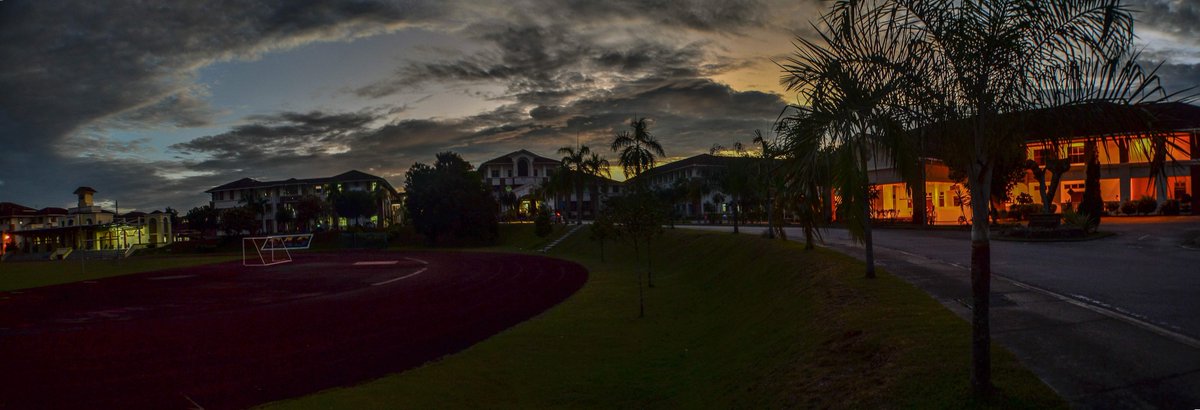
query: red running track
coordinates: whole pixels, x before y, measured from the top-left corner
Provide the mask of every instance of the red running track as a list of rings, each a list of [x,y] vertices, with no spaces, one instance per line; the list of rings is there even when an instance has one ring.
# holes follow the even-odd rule
[[[588,272],[578,264],[539,256],[480,253],[390,253],[378,251],[297,255],[294,263],[263,267],[244,267],[238,262],[168,270],[0,294],[0,408],[145,408],[164,409],[202,407],[206,409],[239,408],[361,382],[414,367],[465,348],[525,320],[565,300],[586,282]],[[355,265],[355,261],[400,261],[389,265]]]

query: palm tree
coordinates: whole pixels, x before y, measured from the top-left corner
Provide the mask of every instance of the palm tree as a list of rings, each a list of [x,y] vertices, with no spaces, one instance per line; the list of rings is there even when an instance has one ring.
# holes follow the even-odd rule
[[[610,167],[609,161],[596,153],[591,153],[583,162],[583,168],[587,176],[591,177],[595,182],[592,194],[592,207],[593,217],[597,216],[600,209],[601,199],[603,196],[603,178],[611,178]]]
[[[582,214],[583,192],[584,183],[583,179],[587,173],[587,160],[592,151],[585,145],[584,145],[577,148],[567,146],[559,149],[558,153],[563,156],[561,163],[569,172],[573,177],[573,185],[575,189],[576,197],[576,225],[581,224]]]
[[[255,195],[253,191],[244,191],[239,201],[239,203],[251,210],[261,221],[261,232],[266,232],[266,211],[270,200]]]
[[[954,168],[964,170],[970,195],[974,200],[971,240],[972,322],[972,388],[980,395],[990,392],[990,248],[988,206],[992,198],[992,176],[1007,151],[1024,144],[1031,126],[1027,119],[1034,110],[1077,106],[1083,103],[1109,102],[1115,105],[1143,104],[1155,98],[1166,100],[1154,71],[1146,72],[1129,58],[1133,36],[1133,17],[1122,0],[1064,2],[1053,0],[971,0],[951,2],[936,0],[876,0],[859,2],[837,2],[821,20],[822,47],[800,39],[798,58],[789,59],[784,83],[802,94],[800,101],[810,101],[814,108],[802,116],[824,133],[840,134],[834,176],[846,203],[863,209],[846,185],[848,161],[861,163],[869,152],[888,152],[882,148],[912,150],[912,143],[888,143],[894,123],[910,129],[936,123],[943,157]],[[829,115],[840,119],[835,127],[822,127]],[[1091,76],[1090,66],[1110,75]],[[862,107],[888,107],[882,112]],[[864,174],[850,176],[865,182]]]
[[[631,179],[655,166],[657,159],[666,156],[662,146],[648,130],[648,124],[646,118],[631,120],[630,125],[632,132],[628,131],[618,132],[610,148],[619,154],[618,162],[622,167],[627,179]]]

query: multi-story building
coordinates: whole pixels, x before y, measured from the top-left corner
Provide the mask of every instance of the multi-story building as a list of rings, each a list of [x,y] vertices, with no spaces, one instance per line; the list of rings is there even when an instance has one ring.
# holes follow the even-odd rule
[[[1151,162],[1147,155],[1152,142],[1144,123],[1137,121],[1114,121],[1110,124],[1078,125],[1070,127],[1078,137],[1059,140],[1055,146],[1050,146],[1033,137],[1027,145],[1027,157],[1042,166],[1051,157],[1068,160],[1070,169],[1063,174],[1057,190],[1049,194],[1060,209],[1077,204],[1082,200],[1086,166],[1084,159],[1086,144],[1096,144],[1101,173],[1100,188],[1102,199],[1107,202],[1128,202],[1146,196],[1155,198],[1160,204],[1167,200],[1190,202],[1192,210],[1200,210],[1200,153],[1200,107],[1179,103],[1172,103],[1147,108],[1157,117],[1156,136],[1165,136],[1166,162],[1163,175],[1152,177]],[[970,207],[964,203],[969,196],[966,187],[952,180],[949,168],[939,160],[928,158],[925,162],[925,207],[935,223],[954,223],[970,219]],[[873,162],[869,164],[871,181],[877,194],[872,200],[872,210],[880,217],[912,218],[914,203],[909,187],[890,164]],[[1013,187],[1011,197],[1027,194],[1040,204],[1039,184],[1031,171],[1026,171],[1024,180]],[[1070,122],[1069,117],[1048,113],[1049,121]]]
[[[550,198],[539,198],[539,190],[561,166],[560,161],[541,156],[523,149],[484,162],[478,167],[478,171],[504,210],[515,208],[521,213],[527,215],[531,207],[547,206],[567,217],[573,217],[578,201],[582,200],[584,218],[593,216],[596,204],[609,197],[620,195],[622,190],[622,183],[603,177],[587,176],[582,189],[582,199],[576,197],[577,191],[555,195]]]
[[[77,197],[77,206],[69,209],[49,207],[36,210],[32,208],[8,202],[0,203],[0,229],[3,233],[5,252],[17,251],[25,253],[49,252],[62,248],[70,248],[76,250],[110,250],[125,249],[137,245],[156,246],[173,242],[171,214],[156,210],[151,213],[133,212],[119,215],[94,204],[95,189],[88,187],[80,187],[73,192]]]
[[[263,211],[255,218],[262,224],[263,232],[276,233],[293,229],[289,224],[278,220],[281,211],[289,213],[293,221],[296,216],[295,205],[306,198],[313,197],[321,201],[327,201],[334,192],[358,191],[371,193],[377,202],[375,212],[359,221],[340,216],[335,221],[325,218],[315,228],[328,228],[332,225],[343,228],[355,225],[386,227],[398,221],[401,206],[400,195],[386,179],[354,170],[330,177],[260,181],[246,177],[205,191],[211,195],[212,206],[219,210],[244,206],[259,201]]]
[[[688,199],[674,205],[676,214],[682,217],[692,219],[700,219],[712,214],[728,214],[733,201],[731,196],[722,190],[718,176],[732,165],[739,162],[761,161],[761,159],[748,157],[721,156],[709,154],[701,154],[660,165],[644,172],[630,181],[645,182],[649,188],[654,190],[671,189],[682,189],[688,191]]]

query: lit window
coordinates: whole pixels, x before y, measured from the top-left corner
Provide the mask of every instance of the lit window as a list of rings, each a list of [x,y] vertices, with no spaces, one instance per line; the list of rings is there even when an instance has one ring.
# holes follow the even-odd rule
[[[938,191],[938,206],[941,207],[945,207],[945,197],[946,193],[942,191]]]
[[[1085,162],[1084,150],[1084,146],[1081,144],[1075,144],[1069,147],[1069,152],[1068,159],[1070,163],[1074,164],[1081,163]]]

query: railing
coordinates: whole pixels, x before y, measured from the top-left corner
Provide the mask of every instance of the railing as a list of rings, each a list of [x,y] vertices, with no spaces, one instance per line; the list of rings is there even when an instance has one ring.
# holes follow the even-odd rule
[[[135,251],[147,248],[146,244],[135,244],[128,247],[123,254],[122,258],[127,258],[131,256]]]

